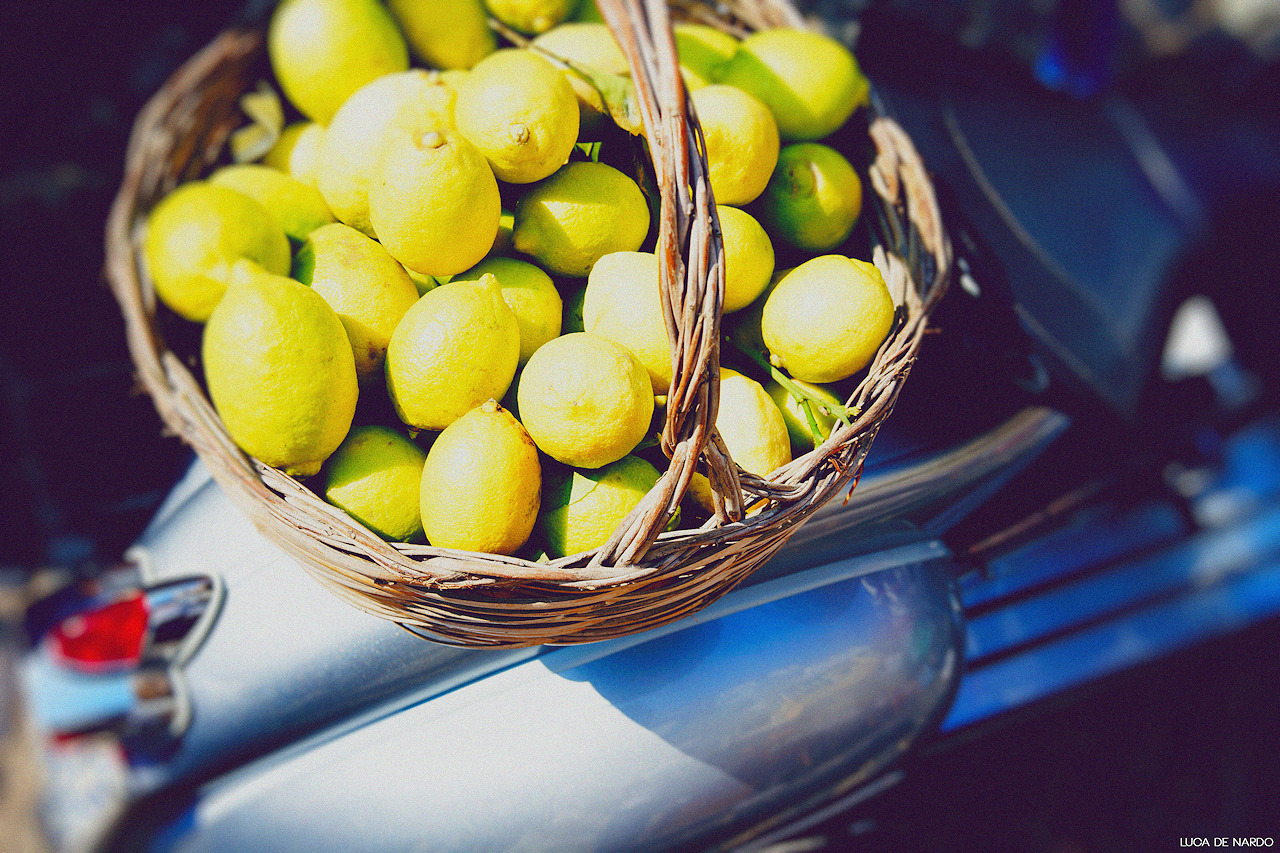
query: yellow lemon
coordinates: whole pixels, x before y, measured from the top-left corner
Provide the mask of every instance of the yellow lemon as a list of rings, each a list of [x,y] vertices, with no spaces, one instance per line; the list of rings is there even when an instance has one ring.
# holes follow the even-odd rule
[[[719,67],[731,59],[738,47],[738,39],[718,28],[704,24],[681,22],[672,26],[678,58],[687,87],[692,90],[714,83]]]
[[[570,64],[572,69],[557,68],[567,81],[576,95],[579,109],[579,139],[597,139],[606,126],[607,110],[597,82],[587,78],[591,75],[615,75],[621,77],[629,75],[630,69],[608,26],[599,21],[564,23],[535,37],[532,41],[535,55],[542,51]],[[585,4],[595,9],[593,0],[586,0]]]
[[[574,161],[567,164],[524,194],[516,205],[512,243],[518,252],[531,256],[550,272],[566,276],[585,277],[598,259],[612,252],[638,250],[648,234],[650,217],[647,201],[636,183],[617,169],[602,163]]]
[[[841,127],[857,107],[866,103],[869,95],[869,84],[848,48],[828,36],[810,31],[787,28],[759,30],[742,40],[732,58],[718,69],[719,82],[735,86],[757,97],[768,106],[775,118],[782,138],[789,141],[810,141],[823,138]]]
[[[577,142],[579,119],[578,100],[564,76],[545,61],[529,51],[510,48],[493,53],[477,64],[458,89],[454,115],[457,129],[486,156],[497,178],[510,183],[529,183],[545,178],[565,163]]]
[[[577,0],[485,0],[485,4],[491,14],[500,21],[522,33],[533,34],[543,33],[566,20],[577,4]]]
[[[297,121],[286,126],[278,139],[263,157],[262,163],[290,175],[308,186],[316,187],[318,182],[319,154],[324,132],[324,126],[308,121]]]
[[[839,381],[865,368],[892,327],[895,308],[882,274],[874,264],[837,255],[823,255],[801,264],[781,278],[765,302],[761,319],[761,332],[775,365],[784,369],[792,376],[807,382],[826,383]]]
[[[639,503],[658,481],[660,474],[649,462],[628,454],[621,459],[595,470],[567,470],[548,475],[544,480],[544,492],[538,528],[547,550],[554,558],[590,551],[605,544],[617,526]]]
[[[483,154],[462,137],[450,132],[431,131],[391,140],[369,193],[370,220],[379,240],[397,260],[415,272],[438,277],[463,272],[484,258],[495,242],[501,218],[501,200],[497,182]]]
[[[293,267],[293,277],[319,293],[337,313],[345,328],[352,347],[358,376],[365,383],[382,378],[386,351],[392,333],[404,315],[417,301],[419,293],[404,268],[390,256],[380,244],[356,230],[340,223],[333,223],[316,229],[297,253]]]
[[[316,228],[334,221],[334,217],[318,190],[274,168],[257,164],[240,164],[221,167],[210,174],[209,181],[241,192],[260,202],[279,224],[289,238],[301,242]]]
[[[763,387],[781,411],[791,439],[793,453],[802,454],[814,449],[815,445],[814,435],[802,403],[780,384],[771,379]],[[830,434],[838,418],[834,412],[843,408],[844,401],[826,386],[809,383],[793,378],[792,382],[817,399],[808,401],[808,407],[818,429],[818,441],[825,440]]]
[[[819,143],[796,143],[783,147],[773,174],[754,210],[767,229],[795,247],[814,252],[824,252],[836,248],[848,238],[861,212],[862,196],[861,181],[849,161],[835,149]]]
[[[343,440],[351,427],[358,395],[358,385],[351,348],[341,321],[320,295],[297,281],[266,272],[249,262],[241,261],[234,267],[231,282],[203,330],[202,357],[210,398],[232,438],[246,453],[296,476],[312,476]]]
[[[408,52],[403,36],[384,5],[376,0],[283,0],[273,13],[268,29],[268,52],[272,68],[286,96],[304,116],[323,125],[327,124],[345,100],[365,84],[385,74],[405,70],[408,66]]]
[[[723,313],[738,311],[752,303],[764,292],[774,272],[775,256],[772,243],[763,227],[749,214],[737,208],[717,204],[717,210],[725,252],[725,289]]]
[[[495,277],[486,275],[476,282],[450,282],[427,292],[406,312],[390,338],[386,358],[386,388],[397,414],[405,424],[418,429],[442,430],[461,415],[489,399],[502,399],[515,375],[519,353],[519,332],[515,316],[505,303]]]
[[[326,501],[344,510],[355,520],[382,538],[397,542],[420,542],[424,537],[419,504],[421,479],[426,455],[419,446],[397,431],[380,425],[367,425],[352,429],[344,441],[325,463],[322,494]]]
[[[653,253],[630,252],[616,252],[603,256],[591,269],[583,301],[583,319],[585,330],[620,343],[634,354],[646,368],[655,394],[662,395],[668,392],[672,376],[671,348],[662,311],[657,257]]]
[[[489,400],[453,421],[436,439],[428,453],[421,477],[420,513],[428,541],[436,547],[497,554],[515,554],[530,537],[539,509],[541,494],[541,467],[537,450],[523,426],[496,402]]]
[[[233,189],[201,181],[194,181],[177,188],[158,203],[149,216],[143,250],[147,268],[160,299],[183,318],[203,323],[223,296],[233,262],[243,258],[253,261],[269,272],[283,275],[289,273],[290,257],[289,241],[278,223],[259,202]]]
[[[705,138],[710,182],[717,203],[742,206],[756,199],[767,185],[777,163],[780,145],[777,127],[772,115],[762,102],[738,88],[724,85],[709,85],[692,92],[691,97]]]
[[[387,0],[390,11],[400,26],[411,50],[428,66],[443,69],[469,69],[496,48],[496,38],[489,26],[486,12],[482,0]]]
[[[335,216],[341,221],[375,237],[369,216],[369,187],[389,140],[404,136],[419,136],[428,131],[451,126],[455,91],[440,74],[412,69],[407,71],[383,76],[362,87],[343,104],[325,130],[319,153],[317,185]]]
[[[628,455],[648,433],[655,400],[646,370],[629,350],[606,338],[586,332],[566,334],[549,342],[535,352],[525,367],[516,393],[523,422],[540,450],[558,461],[580,468],[597,468]]]
[[[764,477],[792,459],[789,433],[782,413],[760,383],[733,370],[722,368],[720,376],[720,400],[715,426],[735,463],[745,471]],[[689,490],[692,496],[707,512],[713,511],[710,483],[706,476],[696,474]]]
[[[550,277],[538,267],[521,260],[501,257],[490,257],[466,272],[454,276],[450,281],[478,281],[484,274],[491,274],[496,278],[504,300],[514,314],[519,328],[520,346],[519,363],[522,367],[540,346],[560,335],[563,305],[560,295]]]

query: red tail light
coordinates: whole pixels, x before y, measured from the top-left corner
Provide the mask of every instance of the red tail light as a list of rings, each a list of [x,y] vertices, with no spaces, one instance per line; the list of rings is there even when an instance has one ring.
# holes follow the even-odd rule
[[[66,617],[49,634],[55,654],[65,663],[74,668],[92,672],[136,666],[140,659],[147,633],[149,615],[147,602],[142,592],[138,591],[105,605]]]

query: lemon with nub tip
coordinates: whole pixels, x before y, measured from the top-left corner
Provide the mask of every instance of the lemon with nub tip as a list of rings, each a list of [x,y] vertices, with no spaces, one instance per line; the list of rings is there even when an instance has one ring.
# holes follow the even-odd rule
[[[437,277],[459,273],[475,265],[488,254],[497,236],[501,217],[501,199],[497,182],[483,154],[459,134],[432,130],[425,133],[399,137],[389,143],[369,193],[370,221],[379,241],[403,265],[416,272]]]
[[[318,187],[334,215],[341,221],[376,238],[369,216],[369,189],[388,143],[401,137],[419,137],[428,131],[451,127],[456,91],[443,74],[415,68],[377,78],[353,93],[337,112],[324,131],[319,149],[316,177]]]
[[[612,252],[638,250],[648,234],[650,223],[649,205],[635,181],[605,163],[574,161],[563,166],[549,177],[531,187],[518,201],[514,215],[513,244],[516,251],[532,257],[550,273],[584,278],[599,258]]]
[[[757,299],[766,290],[774,271],[775,255],[772,243],[766,231],[754,217],[740,209],[724,205],[717,205],[717,213],[720,224],[724,250],[725,270],[723,313],[730,313],[743,309]]]
[[[722,368],[720,374],[720,401],[715,425],[734,462],[743,470],[763,477],[792,460],[790,439],[782,413],[760,383],[753,379],[727,368]],[[689,491],[692,497],[708,512],[714,511],[710,483],[705,475],[695,474]]]
[[[544,271],[532,264],[518,259],[502,257],[490,257],[468,270],[453,277],[451,281],[476,281],[486,274],[491,274],[496,278],[504,300],[515,316],[519,328],[520,346],[519,364],[523,366],[540,346],[560,335],[563,309],[563,302],[552,280]]]
[[[597,468],[619,459],[631,452],[647,434],[654,409],[654,396],[645,368],[632,353],[616,342],[588,332],[566,334],[545,344],[531,358],[522,372],[516,395],[523,423],[540,449],[553,459],[575,467]]]
[[[663,314],[659,284],[659,267],[656,255],[642,252],[615,252],[604,256],[594,265],[588,278],[583,301],[583,320],[585,330],[608,338],[624,346],[638,358],[648,372],[654,394],[662,395],[668,393],[673,373],[670,343]]]
[[[566,162],[577,141],[579,126],[578,100],[563,74],[527,49],[506,48],[491,54],[479,62],[458,86],[454,117],[458,131],[484,154],[498,179],[510,183],[525,184],[546,178]]]
[[[718,82],[738,87],[763,101],[773,113],[783,141],[809,141],[821,139],[839,129],[857,108],[868,101],[870,86],[849,49],[829,36],[811,31],[782,27],[758,31],[744,38],[731,59],[717,69]]]
[[[761,318],[761,332],[772,361],[795,378],[814,383],[830,383],[846,378],[867,366],[892,327],[896,309],[882,274],[875,264],[838,255],[823,255],[805,262],[782,277],[765,302]]]
[[[266,272],[246,260],[235,264],[226,293],[211,314],[204,329],[201,352],[209,395],[232,440],[245,452],[294,476],[313,476],[345,438],[353,420],[358,394],[358,384],[352,352],[341,320],[319,294],[295,280]]]
[[[322,494],[326,501],[344,510],[354,519],[384,539],[397,542],[420,542],[424,537],[419,504],[421,478],[426,454],[418,445],[396,430],[380,425],[364,425],[353,429],[325,464]]]
[[[516,318],[504,301],[496,279],[488,273],[475,282],[450,282],[427,292],[406,312],[390,338],[386,358],[386,387],[396,413],[405,424],[418,429],[441,430],[468,411],[491,398],[502,399],[515,375],[519,353],[519,333]]]
[[[408,50],[402,34],[386,8],[379,0],[285,0],[276,7],[268,26],[267,46],[272,69],[286,96],[304,116],[321,124],[327,124],[345,100],[360,87],[382,75],[405,70],[409,64]]]
[[[778,160],[780,143],[776,122],[766,106],[760,100],[737,88],[725,85],[710,85],[695,90],[690,96],[703,131],[712,193],[719,204],[745,205],[758,197],[768,184]]]
[[[313,230],[335,220],[323,197],[317,189],[269,166],[247,163],[228,165],[217,169],[208,177],[210,182],[237,190],[260,202],[274,218],[288,237],[299,242],[304,241]]]
[[[436,547],[497,554],[513,554],[525,544],[533,529],[541,501],[541,465],[538,453],[525,428],[494,400],[489,400],[459,417],[436,438],[423,465],[420,495],[420,513],[428,541]]]
[[[782,413],[791,439],[793,454],[803,454],[815,448],[815,438],[807,416],[801,402],[777,381],[772,379],[764,384],[765,389]],[[808,407],[818,428],[818,441],[823,441],[829,436],[839,417],[833,413],[842,409],[845,402],[827,387],[792,378],[792,382],[814,398],[808,401]]]
[[[382,379],[386,350],[392,333],[409,308],[415,304],[420,294],[404,268],[378,243],[355,229],[340,223],[332,223],[314,230],[295,256],[292,275],[296,280],[309,285],[327,301],[342,321],[351,344],[358,374],[363,384]]]
[[[399,25],[412,52],[428,66],[441,69],[469,69],[496,49],[496,36],[488,24],[488,17],[482,0],[388,0],[388,7]]]
[[[291,248],[286,234],[261,203],[236,190],[204,181],[193,181],[179,187],[160,200],[149,216],[143,249],[145,263],[160,300],[182,317],[195,322],[205,322],[224,294],[233,264],[240,259],[250,260],[269,272],[283,275],[289,273]]]
[[[547,475],[544,479],[544,493],[538,529],[548,552],[554,557],[558,557],[581,553],[600,547],[606,543],[619,523],[634,509],[658,481],[660,474],[652,464],[634,455],[628,456],[595,470],[569,469]]]
[[[812,252],[826,252],[837,247],[849,237],[861,212],[862,198],[862,183],[853,167],[841,153],[822,143],[797,143],[783,147],[770,180],[753,208],[762,224],[772,233],[794,246]]]

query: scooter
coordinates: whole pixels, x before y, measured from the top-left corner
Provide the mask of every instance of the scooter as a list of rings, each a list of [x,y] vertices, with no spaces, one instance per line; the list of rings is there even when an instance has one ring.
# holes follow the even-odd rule
[[[642,634],[575,647],[477,651],[444,646],[350,607],[311,582],[231,504],[196,460],[117,567],[33,605],[22,684],[45,767],[42,824],[57,851],[811,850],[814,828],[841,823],[902,779],[902,761],[921,740],[953,736],[1099,678],[1280,616],[1280,420],[1264,317],[1275,297],[1244,301],[1233,290],[1275,255],[1274,239],[1232,256],[1236,281],[1202,277],[1218,257],[1227,197],[1239,208],[1274,201],[1280,166],[1265,157],[1243,163],[1250,194],[1186,171],[1206,149],[1171,148],[1136,103],[1118,95],[1084,98],[1054,93],[1007,57],[984,63],[922,27],[914,35],[932,47],[905,60],[886,46],[904,21],[874,7],[862,17],[859,51],[885,107],[905,125],[935,174],[959,272],[895,412],[877,437],[856,490],[818,512],[750,581],[694,616]],[[1280,138],[1274,118],[1245,128],[1270,144]]]

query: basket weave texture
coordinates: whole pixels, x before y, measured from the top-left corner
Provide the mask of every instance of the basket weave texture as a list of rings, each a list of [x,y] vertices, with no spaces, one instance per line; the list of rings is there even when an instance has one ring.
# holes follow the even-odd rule
[[[657,248],[674,371],[661,446],[671,461],[657,484],[602,548],[547,562],[383,541],[293,478],[244,454],[232,441],[196,377],[200,368],[170,349],[166,336],[175,323],[158,304],[142,261],[142,236],[148,211],[176,185],[201,176],[225,157],[226,139],[243,122],[238,99],[267,75],[264,25],[226,31],[179,69],[138,115],[126,157],[125,177],[106,224],[107,276],[123,312],[129,346],[139,377],[167,427],[192,446],[221,486],[263,533],[335,594],[362,609],[446,644],[496,647],[584,643],[643,631],[693,614],[729,591],[781,548],[802,521],[830,499],[852,488],[874,435],[891,411],[920,347],[931,309],[947,287],[952,257],[931,184],[907,134],[873,105],[853,116],[869,143],[864,173],[871,188],[864,211],[875,243],[873,260],[884,274],[898,308],[894,327],[848,402],[857,417],[835,428],[826,442],[763,479],[736,468],[713,426],[717,409],[723,257],[698,129],[678,71],[671,29],[672,16],[718,25],[739,34],[772,26],[806,26],[795,9],[781,0],[709,5],[697,0],[599,0],[598,4],[630,64],[661,198]],[[718,511],[702,528],[664,531],[697,470],[710,477]]]

